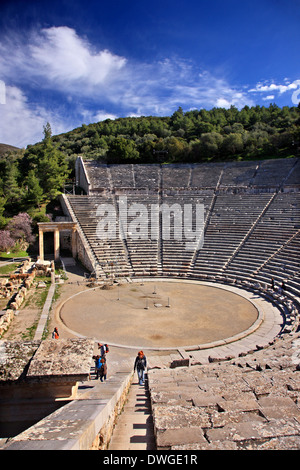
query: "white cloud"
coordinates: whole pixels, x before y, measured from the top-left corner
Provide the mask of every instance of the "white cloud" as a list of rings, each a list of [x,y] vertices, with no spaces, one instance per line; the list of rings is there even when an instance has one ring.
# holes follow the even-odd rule
[[[49,120],[54,134],[67,131],[82,124],[122,116],[155,115],[169,115],[180,106],[186,109],[194,108],[229,107],[233,105],[239,108],[254,104],[251,94],[233,86],[224,78],[217,77],[208,71],[200,71],[194,63],[175,57],[150,63],[134,62],[104,49],[96,48],[85,38],[80,37],[75,30],[65,26],[42,29],[29,34],[26,40],[14,33],[0,42],[0,77],[9,85],[9,106],[1,106],[0,125],[1,123],[0,140],[17,146],[35,142],[41,139],[43,126]],[[257,84],[257,92],[264,85]]]
[[[236,89],[225,80],[214,76],[207,71],[198,75],[195,65],[181,59],[169,59],[162,62],[148,64],[145,68],[144,64],[137,64],[131,68],[129,63],[127,69],[127,76],[123,76],[124,82],[118,91],[115,87],[112,99],[117,103],[121,103],[125,107],[135,107],[136,111],[142,114],[168,114],[181,106],[188,109],[192,107],[200,108],[205,107],[209,108],[219,106],[230,107],[230,105],[234,105],[240,108],[246,105],[252,105],[254,100],[245,93]]]
[[[29,51],[34,64],[38,66],[37,70],[39,74],[46,77],[64,89],[68,86],[78,83],[95,86],[104,83],[108,76],[121,69],[126,64],[126,59],[115,55],[106,50],[97,51],[93,51],[91,45],[85,40],[79,37],[74,30],[68,27],[53,27],[48,29],[44,29],[34,37],[34,43],[29,46]]]
[[[6,100],[5,104],[0,105],[0,142],[16,146],[21,148],[39,141],[43,138],[43,126],[49,121],[51,124],[53,134],[61,133],[67,130],[65,123],[61,121],[54,115],[44,108],[37,106],[31,106],[23,92],[17,87],[6,86]]]
[[[276,95],[269,95],[268,96],[261,98],[265,101],[272,100],[274,100],[275,96]]]
[[[273,92],[277,91],[280,94],[284,93],[288,91],[297,89],[300,84],[300,80],[296,80],[290,83],[289,84],[286,78],[285,81],[286,85],[272,83],[270,84],[266,84],[258,83],[255,88],[250,89],[249,92],[257,92],[262,93],[269,92]]]
[[[29,35],[29,41],[25,44],[20,37],[8,38],[1,43],[0,50],[2,57],[0,62],[3,73],[9,77],[14,77],[21,72],[23,80],[34,79],[41,79],[38,84],[44,88],[54,88],[66,91],[80,90],[83,95],[86,88],[93,87],[104,84],[106,80],[126,64],[126,59],[113,54],[107,50],[95,51],[87,40],[79,37],[73,29],[64,26],[62,27],[53,27],[36,32]],[[10,57],[14,57],[13,62]]]
[[[175,106],[217,106],[218,101],[239,106],[247,104],[252,104],[252,100],[244,93],[231,87],[225,80],[214,77],[207,71],[199,73],[194,64],[186,60],[170,58],[161,61],[150,63],[134,63],[107,50],[97,50],[85,39],[78,36],[75,30],[65,26],[43,29],[30,35],[26,44],[22,38],[8,38],[0,44],[0,64],[4,77],[17,81],[21,77],[23,83],[34,83],[43,89],[59,90],[71,98],[78,96],[105,100],[128,107],[130,112],[146,111],[159,113],[169,110]]]
[[[217,101],[217,107],[228,108],[230,107],[230,102],[223,98],[219,98]]]
[[[118,116],[111,113],[109,113],[104,110],[99,110],[95,112],[86,109],[81,111],[81,114],[83,118],[84,122],[90,122],[88,123],[103,121],[107,119],[115,120]]]

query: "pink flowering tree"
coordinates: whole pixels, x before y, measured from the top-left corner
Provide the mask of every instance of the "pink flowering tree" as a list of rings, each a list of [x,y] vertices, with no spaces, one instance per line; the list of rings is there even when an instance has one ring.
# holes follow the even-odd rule
[[[15,245],[15,241],[11,236],[11,234],[9,230],[0,230],[0,251],[7,251],[11,249]]]
[[[32,218],[26,213],[20,213],[13,217],[8,224],[6,228],[10,233],[11,237],[14,241],[14,242],[19,244],[21,248],[27,248],[29,244],[33,242],[36,239],[32,233]]]

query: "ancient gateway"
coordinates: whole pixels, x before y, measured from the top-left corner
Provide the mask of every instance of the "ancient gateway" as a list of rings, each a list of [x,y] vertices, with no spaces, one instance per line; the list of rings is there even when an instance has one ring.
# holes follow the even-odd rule
[[[60,259],[60,231],[71,231],[71,245],[72,255],[75,259],[77,255],[76,246],[76,228],[77,224],[74,222],[43,222],[38,224],[39,230],[39,257],[40,261],[44,261],[44,232],[53,232],[54,238],[54,260],[57,261]]]

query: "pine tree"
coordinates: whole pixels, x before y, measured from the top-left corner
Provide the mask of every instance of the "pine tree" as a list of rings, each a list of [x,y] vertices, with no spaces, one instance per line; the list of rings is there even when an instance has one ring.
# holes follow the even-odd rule
[[[30,170],[28,174],[28,176],[26,180],[27,186],[27,190],[26,201],[29,206],[33,206],[37,205],[39,208],[43,197],[43,189],[41,188],[39,180],[35,174],[34,170]]]
[[[15,164],[8,161],[6,169],[5,180],[3,186],[3,191],[5,195],[6,199],[8,203],[12,204],[16,202],[19,202],[22,197],[23,193],[22,187],[19,185],[18,180],[19,175],[17,166]]]
[[[67,163],[63,154],[55,147],[50,139],[45,139],[44,144],[39,156],[38,167],[38,173],[40,177],[40,183],[47,197],[51,199],[55,198],[59,194],[63,187],[65,181],[69,173]]]

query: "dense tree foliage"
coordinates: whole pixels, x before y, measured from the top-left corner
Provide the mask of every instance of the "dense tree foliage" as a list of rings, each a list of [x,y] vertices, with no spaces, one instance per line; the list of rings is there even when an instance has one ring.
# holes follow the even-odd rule
[[[169,117],[149,117],[110,119],[90,125],[85,125],[70,132],[53,137],[59,149],[72,161],[79,154],[88,159],[95,159],[110,163],[114,162],[121,163],[135,162],[148,163],[156,162],[160,155],[160,161],[169,162],[193,162],[254,159],[295,155],[297,146],[295,143],[300,141],[299,127],[300,107],[287,107],[280,108],[273,103],[268,107],[250,107],[246,106],[240,110],[233,106],[228,109],[220,108],[214,108],[208,111],[204,109],[185,112],[180,108]]]
[[[51,138],[51,128],[49,122],[44,128],[44,138],[42,142],[32,146],[28,146],[26,150],[8,150],[0,156],[0,251],[9,248],[17,247],[21,250],[36,239],[31,233],[36,227],[36,223],[40,221],[46,221],[50,219],[45,215],[47,203],[55,199],[63,188],[70,172],[65,154],[60,151]]]

